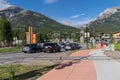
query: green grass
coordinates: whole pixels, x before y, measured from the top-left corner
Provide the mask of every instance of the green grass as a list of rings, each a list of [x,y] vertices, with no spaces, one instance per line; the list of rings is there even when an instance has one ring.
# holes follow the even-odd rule
[[[120,51],[120,43],[116,43],[118,44],[114,44],[115,50]]]
[[[25,65],[16,64],[12,65],[6,65],[0,66],[0,80],[34,80],[47,72],[52,69],[55,65],[51,66],[47,66],[33,65]]]
[[[0,54],[9,53],[21,52],[21,49],[19,48],[0,48]]]

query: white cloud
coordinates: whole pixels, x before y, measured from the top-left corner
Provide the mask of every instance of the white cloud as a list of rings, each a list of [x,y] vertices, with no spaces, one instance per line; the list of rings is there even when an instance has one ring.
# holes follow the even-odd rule
[[[79,15],[75,15],[70,17],[71,18],[74,19],[72,18],[77,18],[81,16]]]
[[[84,16],[86,14],[82,13],[78,15],[74,15],[69,18],[75,19],[73,18],[79,18],[80,16]]]
[[[80,16],[83,16],[87,14],[81,13]]]
[[[85,24],[90,24],[88,23],[97,19],[93,17],[84,17],[84,18],[77,20],[79,19],[73,19],[65,18],[67,19],[63,18],[59,21],[57,22],[59,22],[66,25],[77,26],[81,26]]]
[[[50,4],[58,2],[58,0],[44,0],[45,5],[46,4]]]
[[[1,9],[11,6],[6,0],[0,0],[0,9]]]

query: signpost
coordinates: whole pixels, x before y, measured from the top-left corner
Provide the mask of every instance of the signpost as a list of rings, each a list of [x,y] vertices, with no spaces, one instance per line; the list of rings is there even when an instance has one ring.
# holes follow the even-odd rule
[[[29,44],[36,43],[36,34],[33,34],[33,30],[31,26],[29,28],[29,32],[26,32],[26,43]]]
[[[89,49],[88,42],[89,42],[90,32],[86,32],[85,31],[84,36],[86,40],[86,49]]]

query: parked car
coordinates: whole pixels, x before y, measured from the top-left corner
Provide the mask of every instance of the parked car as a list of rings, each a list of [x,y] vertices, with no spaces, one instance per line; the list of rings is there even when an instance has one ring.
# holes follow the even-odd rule
[[[76,50],[81,48],[81,46],[79,44],[75,43],[66,43],[65,49],[66,51],[69,50]]]
[[[42,52],[42,47],[36,44],[25,44],[22,48],[22,52],[27,53],[33,53],[34,51],[34,53],[38,52]]]
[[[79,43],[78,45],[78,49],[82,48],[82,47]]]
[[[60,46],[63,50],[65,47],[65,43],[61,43],[63,44],[60,44]]]
[[[43,46],[43,51],[46,52],[60,52],[61,48],[60,47],[57,43],[45,43]]]
[[[66,42],[65,47],[66,52],[68,50],[72,50],[72,46],[71,43],[67,43]]]

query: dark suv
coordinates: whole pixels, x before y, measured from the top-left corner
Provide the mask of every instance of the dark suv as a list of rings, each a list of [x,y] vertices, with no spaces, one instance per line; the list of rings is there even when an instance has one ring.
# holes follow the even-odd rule
[[[22,48],[22,52],[27,53],[33,53],[34,51],[34,53],[38,52],[42,52],[42,47],[36,44],[25,44]]]
[[[43,51],[46,52],[60,52],[61,48],[60,47],[57,43],[45,43],[43,46]]]
[[[81,48],[81,46],[79,44],[75,43],[66,43],[65,49],[66,51],[69,50],[76,50]]]

